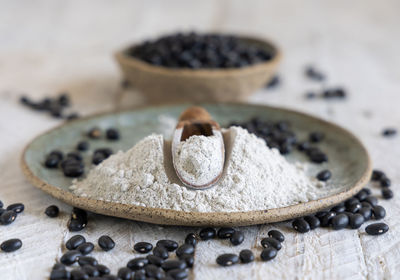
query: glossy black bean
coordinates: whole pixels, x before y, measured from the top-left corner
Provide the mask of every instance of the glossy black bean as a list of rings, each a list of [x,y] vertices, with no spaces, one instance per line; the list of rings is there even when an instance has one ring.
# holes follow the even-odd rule
[[[382,135],[386,137],[390,137],[395,135],[397,134],[397,130],[393,128],[387,128],[382,131]]]
[[[321,218],[320,219],[320,223],[321,221],[320,226],[323,227],[328,227],[330,225],[331,221],[331,220],[335,215],[336,217],[336,213],[331,211],[330,213],[329,211],[326,215]]]
[[[376,206],[378,203],[378,201],[376,197],[372,196],[368,196],[364,201],[369,203],[372,207]]]
[[[60,262],[65,265],[71,265],[78,261],[78,260],[81,255],[81,253],[77,250],[70,250],[72,251],[68,251],[60,258]]]
[[[319,219],[323,217],[324,216],[330,212],[326,210],[322,211],[320,211],[315,214],[315,216]]]
[[[301,142],[297,145],[297,149],[300,151],[305,151],[309,149],[311,145],[309,142],[305,141],[302,142]]]
[[[83,271],[79,269],[73,269],[71,272],[71,280],[87,280],[89,279],[89,275],[87,274]]]
[[[167,272],[167,276],[175,280],[180,280],[187,279],[188,277],[188,271],[184,269],[174,269]]]
[[[368,202],[363,201],[362,203],[361,201],[362,208],[367,208],[372,209],[371,203],[370,205]]]
[[[7,210],[11,210],[18,214],[23,212],[25,207],[24,208],[24,204],[20,203],[13,203],[15,204],[11,204],[5,209]]]
[[[103,275],[107,275],[110,274],[110,270],[107,266],[100,264],[96,265],[95,267],[101,276]]]
[[[346,208],[346,211],[353,213],[357,213],[362,207],[362,205],[359,201],[358,203],[354,203],[350,205]]]
[[[49,217],[53,218],[58,216],[59,214],[59,208],[55,205],[52,205],[48,206],[45,210],[45,214]]]
[[[305,216],[304,219],[309,225],[311,230],[313,230],[319,227],[320,225],[320,221],[316,216],[310,215],[309,216]]]
[[[223,254],[219,256],[218,256],[216,260],[216,263],[222,266],[230,266],[235,264],[239,262],[239,258],[237,255],[233,254]]]
[[[282,247],[281,243],[277,240],[276,239],[271,237],[267,237],[262,239],[261,242],[262,247],[266,248],[268,247],[272,247],[276,249],[276,250],[280,250]]]
[[[168,251],[165,247],[157,246],[155,247],[154,247],[153,251],[153,255],[154,255],[161,258],[166,259],[170,256],[169,255]]]
[[[187,266],[186,262],[182,260],[166,260],[161,266],[163,270],[168,271],[174,269],[185,269]]]
[[[357,193],[355,197],[360,201],[361,201],[365,200],[368,196],[369,194],[362,189],[363,190],[361,190]]]
[[[338,230],[346,228],[349,224],[349,217],[345,214],[341,213],[332,218],[331,222],[333,229]]]
[[[230,238],[235,231],[235,229],[230,227],[222,227],[224,228],[220,228],[217,233],[218,238],[222,239],[226,239]]]
[[[135,272],[133,278],[133,280],[146,280],[146,274],[144,270],[144,269],[136,271]]]
[[[131,279],[133,275],[133,274],[132,270],[127,267],[123,267],[119,269],[117,275],[121,280],[131,280]]]
[[[101,137],[102,133],[100,129],[101,128],[95,127],[91,129],[90,129],[87,134],[88,137],[92,139],[99,139]]]
[[[87,223],[88,222],[82,219],[75,219],[71,218],[68,223],[68,227],[69,231],[73,232],[77,232],[82,230],[86,227]]]
[[[322,152],[318,151],[320,152],[313,152],[309,154],[309,157],[312,162],[316,163],[320,163],[327,162],[328,160],[328,159],[327,155]]]
[[[179,259],[185,261],[188,268],[189,266],[189,268],[193,267],[194,262],[194,258],[193,254],[183,254],[179,256]]]
[[[120,137],[119,131],[115,129],[111,128],[110,128],[106,130],[106,138],[110,140],[118,140]]]
[[[99,148],[94,151],[95,154],[98,153],[102,154],[107,158],[113,154],[113,153],[112,149],[108,148]]]
[[[88,142],[86,141],[80,141],[79,143],[78,141],[77,147],[76,145],[77,150],[82,151],[86,151],[88,150],[90,146]]]
[[[248,263],[253,262],[255,258],[253,253],[252,251],[248,249],[243,249],[245,250],[240,251],[239,258],[242,264],[243,263]]]
[[[97,270],[95,266],[88,265],[84,265],[81,269],[83,271],[90,277],[96,277],[100,276],[100,274],[98,270]]]
[[[372,208],[372,212],[374,216],[375,219],[377,220],[382,219],[386,216],[386,212],[385,208],[381,207],[383,206],[378,205]]]
[[[206,228],[202,229],[199,233],[200,238],[203,240],[207,240],[215,238],[216,234],[216,232],[214,228]]]
[[[0,217],[0,223],[3,225],[8,225],[14,222],[17,217],[17,213],[12,210],[7,210],[3,212]]]
[[[66,266],[60,263],[55,263],[52,268],[54,270],[59,270],[66,269]]]
[[[60,160],[57,156],[53,155],[48,155],[47,157],[46,155],[45,161],[44,163],[45,167],[50,168],[57,168],[60,162]]]
[[[160,246],[165,248],[170,252],[175,251],[178,247],[179,246],[177,242],[173,240],[159,240],[156,244],[156,246]]]
[[[364,218],[365,221],[367,221],[371,219],[372,215],[372,207],[362,207],[358,212],[358,214],[361,214]]]
[[[262,261],[267,261],[271,260],[275,258],[277,254],[277,250],[276,249],[272,247],[268,247],[263,249],[260,256]]]
[[[293,221],[292,225],[295,230],[301,233],[305,233],[309,231],[310,231],[310,225],[302,218],[298,218]]]
[[[22,242],[20,239],[14,238],[15,239],[10,239],[5,241],[1,243],[0,248],[2,251],[7,252],[13,252],[21,248],[22,246]]]
[[[138,252],[138,253],[142,253],[142,254],[150,252],[153,248],[153,245],[151,243],[145,242],[139,242],[134,245],[134,250]]]
[[[146,275],[147,277],[151,277],[155,279],[160,279],[162,278],[164,274],[163,270],[159,267],[152,264],[148,264],[150,265],[146,265],[145,269]]]
[[[364,216],[358,213],[357,214],[351,215],[349,218],[349,225],[351,229],[356,229],[360,228],[360,227],[364,222],[365,221]]]
[[[84,167],[82,163],[78,161],[74,160],[73,160],[69,163],[64,165],[63,170],[64,175],[67,177],[73,177],[71,178],[80,177],[84,172]]]
[[[197,244],[198,240],[198,236],[194,233],[190,233],[186,236],[185,241],[185,243],[193,246],[194,248]]]
[[[230,241],[232,245],[236,246],[240,244],[244,241],[244,235],[242,231],[235,231],[230,238]]]
[[[71,275],[71,273],[64,268],[62,269],[52,269],[51,273],[50,274],[50,280],[63,280],[70,279]]]
[[[365,229],[367,233],[367,234],[372,235],[380,235],[385,233],[389,230],[389,226],[387,224],[383,223],[376,223],[368,225]]]
[[[98,244],[104,251],[108,251],[112,250],[115,246],[115,242],[111,239],[112,238],[106,235],[102,235],[98,240]]]
[[[194,247],[192,245],[188,244],[184,244],[182,245],[176,250],[176,254],[178,257],[185,254],[194,254]]]
[[[383,177],[380,179],[380,183],[381,187],[390,187],[391,185],[391,181],[390,179],[386,177]]]
[[[311,66],[308,66],[305,70],[305,75],[309,78],[316,81],[323,81],[325,79],[325,75]]]
[[[86,242],[82,244],[77,247],[77,250],[81,252],[82,255],[87,255],[91,253],[94,249],[94,244],[90,242]]]
[[[284,236],[280,231],[276,230],[270,230],[267,235],[270,237],[275,239],[279,241],[280,242],[284,242],[285,238]]]
[[[345,206],[346,208],[350,206],[355,203],[359,203],[360,201],[357,199],[359,198],[354,197],[347,199],[345,202]]]
[[[142,269],[149,263],[148,259],[140,257],[139,258],[135,258],[131,260],[127,263],[127,267],[134,271],[136,271]]]
[[[99,263],[98,262],[95,258],[88,256],[80,256],[78,262],[80,266],[88,265],[95,266]]]
[[[164,259],[157,256],[151,255],[149,255],[145,258],[147,258],[149,263],[152,264],[156,265],[157,266],[161,266],[164,262],[165,260]]]
[[[336,213],[341,213],[345,211],[346,210],[346,206],[345,208],[344,204],[340,204],[338,205],[337,205],[330,209],[332,210],[329,211],[332,211]]]
[[[372,192],[371,191],[369,188],[363,188],[362,191],[364,191],[368,196],[371,195]]]
[[[309,136],[309,140],[314,143],[318,143],[322,141],[324,139],[325,135],[321,132],[311,132]]]
[[[373,172],[371,178],[372,181],[379,181],[384,175],[385,177],[385,173],[383,171],[377,170],[373,170]]]
[[[385,199],[389,199],[393,198],[394,194],[393,194],[392,190],[391,190],[388,188],[383,188],[382,191],[382,197]]]
[[[69,152],[68,154],[67,152],[67,156],[66,154],[67,159],[72,159],[80,162],[84,159],[83,158],[79,152]]]
[[[84,244],[86,241],[85,237],[84,237],[81,235],[74,235],[67,241],[65,245],[68,250],[73,250],[77,249],[80,245]]]

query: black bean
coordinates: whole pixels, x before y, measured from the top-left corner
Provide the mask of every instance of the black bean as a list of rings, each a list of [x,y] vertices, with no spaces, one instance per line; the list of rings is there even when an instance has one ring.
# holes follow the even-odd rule
[[[134,273],[133,280],[146,280],[146,275],[144,269],[143,270],[139,270]]]
[[[307,151],[310,147],[311,146],[309,142],[305,141],[304,142],[300,142],[297,146],[297,149],[300,151]]]
[[[385,177],[385,173],[383,171],[377,170],[373,170],[373,172],[371,178],[372,181],[379,181],[384,175]]]
[[[375,219],[378,220],[384,218],[386,216],[386,212],[385,208],[381,207],[383,206],[376,205],[378,206],[373,207],[372,211]]]
[[[22,241],[19,239],[13,238],[15,239],[10,239],[5,241],[1,243],[0,247],[2,251],[7,252],[12,252],[17,250],[21,248],[22,246]]]
[[[71,218],[68,223],[68,227],[69,231],[74,232],[80,231],[84,229],[86,227],[87,223],[87,221],[80,219],[75,219]]]
[[[184,269],[175,269],[168,271],[167,276],[171,277],[172,279],[179,280],[187,279],[188,275],[188,271]]]
[[[86,151],[88,150],[90,145],[89,144],[87,141],[80,141],[79,143],[78,141],[77,148],[76,146],[77,150],[82,151]]]
[[[81,253],[77,250],[70,250],[72,251],[68,251],[60,258],[60,262],[65,265],[71,265],[78,261],[78,260],[81,255]]]
[[[270,81],[266,84],[266,88],[270,89],[274,88],[280,84],[280,79],[278,75],[276,75],[272,77]]]
[[[96,277],[100,276],[100,274],[98,270],[97,270],[95,266],[88,265],[84,265],[81,269],[83,271],[90,277]]]
[[[0,217],[0,223],[3,225],[8,225],[14,222],[17,217],[17,213],[12,210],[7,210],[3,212]]]
[[[112,238],[106,235],[104,235],[100,237],[98,241],[98,245],[105,251],[109,251],[113,249],[115,246],[115,242],[111,239]]]
[[[268,232],[268,236],[273,238],[279,241],[280,242],[284,242],[285,238],[283,234],[280,231],[276,230],[271,230]]]
[[[230,238],[235,231],[236,230],[230,227],[222,227],[224,228],[220,228],[217,233],[218,238],[222,239],[226,239]]]
[[[82,244],[77,247],[78,248],[76,249],[80,251],[82,255],[87,255],[92,252],[94,248],[94,244],[90,242],[86,242]]]
[[[159,240],[156,244],[156,246],[160,246],[165,248],[169,251],[171,252],[177,249],[178,247],[178,243],[176,241],[172,240]]]
[[[309,157],[312,162],[317,163],[321,163],[329,161],[327,155],[320,151],[317,152],[313,152],[309,154]]]
[[[323,98],[329,99],[332,98],[345,98],[346,96],[346,91],[342,88],[328,88],[330,89],[325,89],[323,92]]]
[[[77,113],[72,113],[68,115],[67,114],[65,118],[68,120],[73,120],[79,118],[79,114]]]
[[[91,129],[90,129],[87,134],[89,138],[94,139],[99,139],[101,137],[102,133],[100,129],[101,128],[95,127]]]
[[[349,218],[349,225],[351,229],[358,229],[364,222],[365,221],[364,216],[358,213],[357,214],[351,215]]]
[[[57,168],[60,162],[60,160],[57,156],[53,155],[48,155],[46,158],[44,163],[45,167],[50,168]]]
[[[93,164],[97,165],[99,164],[107,158],[103,155],[105,154],[97,153],[96,153],[93,155],[92,162]]]
[[[325,75],[311,66],[308,66],[305,71],[305,75],[309,78],[316,81],[323,81],[325,79]]]
[[[58,103],[62,106],[66,107],[70,105],[70,99],[67,93],[63,93],[59,95],[58,99]]]
[[[106,135],[107,139],[112,140],[118,140],[120,138],[120,134],[119,134],[118,130],[111,128],[106,130]]]
[[[277,240],[276,239],[271,237],[267,237],[262,239],[261,242],[262,247],[266,248],[268,247],[272,247],[276,249],[276,250],[280,250],[282,247],[281,243]]]
[[[96,265],[95,267],[100,274],[102,277],[102,275],[106,275],[110,274],[110,270],[107,266],[100,264]]]
[[[88,265],[95,266],[99,263],[98,262],[95,258],[88,256],[80,256],[78,262],[80,266]]]
[[[187,266],[186,262],[182,260],[167,260],[160,266],[166,271],[168,271],[174,269],[185,269]]]
[[[153,249],[153,255],[157,256],[164,259],[167,259],[169,256],[168,250],[165,247],[157,246]]]
[[[88,275],[83,271],[79,269],[75,269],[71,271],[71,279],[74,280],[87,280],[89,279],[89,275]]]
[[[248,249],[243,249],[245,250],[240,251],[239,257],[241,262],[244,263],[248,263],[253,262],[255,258],[253,253],[252,251]]]
[[[367,208],[372,209],[371,203],[370,205],[368,202],[363,201],[362,203],[361,201],[362,208]]]
[[[365,221],[367,221],[371,219],[372,215],[372,207],[362,207],[358,212],[358,214],[361,214],[364,218]]]
[[[101,279],[104,280],[121,280],[115,275],[104,275],[106,276],[102,276]]]
[[[372,196],[368,196],[364,201],[370,204],[370,205],[374,207],[375,206],[378,204],[378,201],[376,197]]]
[[[293,221],[292,225],[295,230],[301,233],[305,233],[309,231],[310,231],[310,225],[302,218],[298,218]]]
[[[325,210],[321,211],[320,211],[315,214],[316,217],[320,219],[321,218],[325,216],[325,215],[329,213],[329,211]]]
[[[54,270],[59,270],[66,269],[66,266],[60,263],[55,263],[52,268]]]
[[[382,190],[382,195],[384,199],[389,199],[393,198],[394,194],[393,194],[392,190],[388,189],[390,188],[385,188],[383,189]]]
[[[368,195],[363,189],[359,191],[355,196],[359,201],[362,201],[368,197]]]
[[[324,216],[321,218],[320,219],[320,223],[321,221],[320,226],[323,227],[328,227],[330,225],[331,221],[332,218],[336,216],[336,213],[331,211],[332,212],[329,212]]]
[[[153,248],[153,245],[151,243],[145,242],[139,242],[134,245],[134,250],[138,252],[143,254],[146,253],[150,252]]]
[[[320,225],[320,220],[316,217],[312,215],[310,215],[305,217],[304,216],[304,220],[309,224],[311,230],[313,230],[319,227]]]
[[[164,259],[157,256],[151,255],[149,255],[145,258],[147,258],[149,263],[152,264],[153,264],[157,266],[161,266],[163,264],[164,260]]]
[[[358,203],[354,203],[347,207],[346,210],[347,211],[353,213],[357,213],[362,207],[362,205],[359,201]]]
[[[237,255],[233,254],[223,254],[219,256],[218,256],[216,260],[217,264],[221,265],[222,266],[230,266],[235,264],[239,262],[239,258]]]
[[[384,223],[374,223],[369,225],[365,228],[366,232],[370,235],[380,235],[386,233],[389,229],[388,225]]]
[[[6,210],[2,208],[0,208],[0,218],[1,216]],[[1,225],[1,221],[0,219],[0,223]]]
[[[380,183],[381,187],[390,187],[391,185],[391,181],[390,179],[386,177],[383,177],[380,179]]]
[[[341,204],[337,205],[330,209],[332,210],[329,210],[337,213],[341,213],[345,211],[346,210],[346,206],[345,208],[344,204]]]
[[[387,128],[383,130],[382,133],[383,136],[388,137],[393,136],[397,134],[397,130],[393,128]]]
[[[45,210],[45,214],[49,217],[53,218],[58,216],[59,214],[59,208],[55,205],[52,205],[48,206]]]
[[[189,266],[189,268],[193,267],[194,261],[194,256],[191,254],[183,254],[179,256],[179,259],[185,261],[188,268]]]
[[[2,201],[0,199],[0,208],[3,208],[4,205]]]
[[[367,195],[371,195],[372,192],[371,191],[369,188],[363,188],[362,191],[364,191]]]
[[[161,279],[161,278],[164,274],[161,268],[156,266],[152,264],[147,264],[145,268],[146,275],[147,277],[151,277],[155,279]]]
[[[135,258],[131,260],[127,263],[127,267],[134,271],[142,269],[149,263],[148,259],[140,257],[139,258]]]
[[[7,210],[11,210],[18,214],[23,212],[24,210],[24,204],[20,203],[15,203],[10,205],[5,209]]]
[[[194,233],[190,233],[186,236],[185,241],[185,243],[193,246],[194,248],[197,244],[198,240],[198,236]]]
[[[326,181],[330,179],[331,177],[331,172],[328,170],[322,170],[324,171],[320,171],[317,175],[318,176],[316,176],[318,180],[322,181]]]
[[[185,254],[194,254],[194,247],[192,245],[188,244],[184,244],[182,245],[176,250],[176,254],[178,257]]]
[[[55,269],[53,268],[50,275],[50,280],[61,280],[70,279],[71,275],[70,275],[71,273],[64,268],[62,269]]]
[[[275,248],[271,247],[268,247],[263,249],[260,256],[262,261],[267,261],[271,260],[275,258],[277,254],[277,250]]]
[[[332,218],[331,222],[333,229],[338,230],[342,229],[348,226],[349,222],[349,217],[345,214],[341,213]]]
[[[216,234],[216,232],[214,228],[206,228],[202,229],[199,233],[200,238],[203,240],[207,240],[215,238]]]
[[[68,250],[74,250],[78,248],[78,247],[86,242],[86,239],[81,235],[76,235],[74,236],[73,236],[67,241],[65,245]]]
[[[240,244],[244,241],[244,236],[243,232],[239,231],[235,231],[230,238],[230,241],[232,245],[236,246]]]
[[[71,178],[80,177],[84,172],[84,165],[80,162],[76,160],[71,160],[73,161],[69,161],[69,163],[65,164],[63,168],[63,172],[66,177],[73,177]]]
[[[123,267],[119,269],[117,275],[121,280],[131,280],[131,279],[133,275],[132,269],[131,271],[128,267]]]
[[[345,204],[346,208],[355,203],[359,203],[360,201],[355,197],[354,197],[347,199],[345,202]]]
[[[321,132],[311,132],[309,136],[309,140],[314,143],[316,143],[320,142],[324,139],[325,135]]]

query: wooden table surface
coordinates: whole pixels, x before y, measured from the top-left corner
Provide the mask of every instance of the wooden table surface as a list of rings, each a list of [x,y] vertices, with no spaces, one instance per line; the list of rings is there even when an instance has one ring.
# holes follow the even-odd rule
[[[23,176],[19,166],[19,160],[23,147],[36,135],[62,122],[23,108],[18,102],[19,95],[24,94],[37,98],[65,91],[70,92],[75,108],[83,115],[142,104],[144,100],[137,93],[121,90],[119,84],[121,77],[112,55],[114,51],[131,42],[178,30],[212,30],[249,33],[272,38],[281,46],[285,57],[280,68],[282,84],[274,90],[260,90],[249,101],[293,108],[319,116],[344,126],[360,137],[369,150],[375,167],[384,170],[393,181],[392,190],[400,192],[400,136],[388,140],[379,135],[384,127],[400,128],[400,16],[400,2],[395,0],[385,1],[365,0],[311,1],[216,1],[212,0],[194,1],[50,1],[2,1],[0,12],[0,144],[0,198],[5,204],[24,202],[27,208],[11,226],[0,226],[0,241],[17,237],[23,240],[23,248],[13,253],[0,253],[0,279],[47,279],[51,267],[64,251],[63,244],[71,236],[66,226],[71,208],[30,185]],[[296,234],[287,223],[255,226],[243,228],[246,238],[242,245],[233,248],[225,241],[201,242],[196,250],[195,265],[189,279],[397,279],[400,269],[400,200],[397,196],[390,201],[380,201],[387,210],[387,216],[384,220],[391,228],[387,234],[377,237],[367,236],[364,229],[334,231],[326,229],[318,229],[306,234]],[[108,234],[118,243],[113,251],[107,253],[95,251],[94,256],[112,268],[113,272],[134,256],[132,249],[134,243],[140,241],[154,241],[166,238],[182,241],[186,234],[198,229],[160,226],[96,215],[92,215],[84,234],[91,241],[96,242],[99,235]],[[252,248],[258,255],[260,251],[259,241],[273,227],[285,232],[286,240],[276,259],[268,263],[259,262],[227,268],[216,267],[215,257],[222,252],[238,252],[243,248]],[[314,64],[328,75],[326,86],[345,86],[350,96],[346,101],[304,100],[305,91],[321,89],[321,85],[306,79],[303,74],[306,64]],[[51,219],[42,214],[49,204],[59,205],[62,211],[60,218]],[[372,186],[373,192],[379,195],[379,188]]]

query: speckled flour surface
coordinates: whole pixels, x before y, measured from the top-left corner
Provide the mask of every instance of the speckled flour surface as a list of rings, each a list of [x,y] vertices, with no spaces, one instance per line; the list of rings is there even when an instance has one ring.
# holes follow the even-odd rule
[[[231,148],[227,155],[224,175],[215,187],[205,190],[192,190],[170,181],[164,167],[164,140],[162,135],[151,135],[143,139],[127,152],[119,152],[92,169],[86,179],[75,183],[70,187],[76,195],[103,200],[149,207],[201,212],[240,211],[261,210],[282,207],[320,198],[331,194],[335,190],[325,186],[313,178],[308,177],[304,170],[304,165],[290,163],[275,149],[268,148],[263,140],[239,127],[231,127],[225,133],[230,135]]]

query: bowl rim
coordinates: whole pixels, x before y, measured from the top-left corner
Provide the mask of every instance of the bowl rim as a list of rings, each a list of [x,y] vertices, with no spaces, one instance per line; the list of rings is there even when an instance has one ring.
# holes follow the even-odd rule
[[[136,68],[144,72],[150,72],[167,76],[199,77],[216,78],[223,76],[235,76],[239,75],[243,76],[253,74],[254,72],[265,71],[265,69],[276,65],[282,60],[282,53],[279,47],[269,39],[265,39],[258,36],[248,35],[242,35],[238,34],[236,36],[243,40],[252,41],[267,46],[273,50],[274,54],[271,60],[254,64],[240,68],[202,68],[198,69],[182,68],[170,68],[162,66],[153,65],[142,60],[127,54],[127,51],[140,44],[141,43],[136,43],[128,45],[114,53],[114,57],[121,66],[127,66],[132,68]]]

